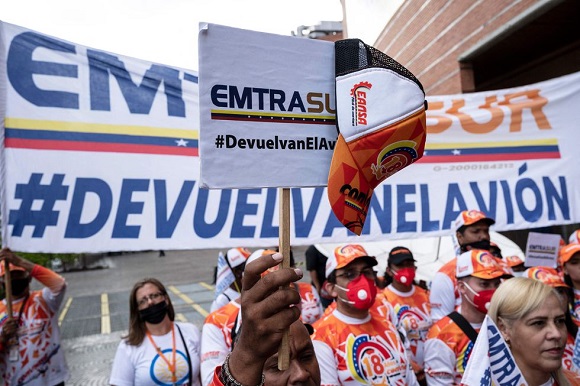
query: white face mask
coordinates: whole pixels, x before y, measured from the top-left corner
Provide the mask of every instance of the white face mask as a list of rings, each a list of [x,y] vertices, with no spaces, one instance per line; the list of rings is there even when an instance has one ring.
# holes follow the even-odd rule
[[[516,277],[523,277],[525,272],[526,271],[515,272],[517,271],[512,271],[513,276]]]

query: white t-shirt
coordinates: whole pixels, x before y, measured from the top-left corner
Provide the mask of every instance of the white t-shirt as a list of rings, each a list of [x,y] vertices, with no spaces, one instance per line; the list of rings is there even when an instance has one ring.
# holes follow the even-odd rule
[[[119,344],[113,363],[110,380],[110,385],[121,386],[154,386],[172,384],[172,377],[167,363],[157,352],[146,336],[142,343],[138,346],[128,345],[124,339]],[[200,333],[198,327],[192,324],[175,322],[176,368],[177,385],[200,385]],[[172,331],[162,336],[153,336],[154,342],[161,350],[166,359],[173,362],[173,356]],[[187,346],[191,363],[192,381],[190,384],[189,375],[188,357],[179,332],[180,328]]]
[[[456,289],[454,284],[447,274],[441,272],[437,272],[434,277],[431,283],[430,292],[431,318],[434,323],[444,317],[458,308],[461,303],[461,297],[456,297]]]

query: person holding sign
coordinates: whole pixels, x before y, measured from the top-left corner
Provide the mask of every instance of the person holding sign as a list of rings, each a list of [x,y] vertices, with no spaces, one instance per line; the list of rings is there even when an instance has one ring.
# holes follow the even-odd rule
[[[279,252],[271,254],[263,254],[247,264],[244,275],[241,299],[242,324],[233,349],[221,365],[216,367],[211,385],[221,386],[258,385],[320,385],[320,372],[318,363],[307,328],[299,319],[300,312],[297,306],[300,302],[300,295],[290,284],[300,280],[303,275],[300,269],[285,268],[270,270],[281,262],[283,257]],[[289,338],[290,358],[288,370],[278,371],[278,349],[282,340],[283,332],[289,328]],[[262,273],[270,269],[266,281]]]
[[[559,255],[563,270],[565,282],[573,289],[570,300],[570,306],[573,320],[576,325],[580,327],[580,244],[572,243],[562,248]]]
[[[480,327],[486,315],[489,303],[495,290],[499,285],[502,277],[511,276],[506,267],[487,251],[474,249],[463,253],[457,259],[456,268],[457,286],[462,299],[459,312],[454,311],[434,324],[429,331],[425,345],[425,360],[424,365],[428,386],[437,385],[446,386],[459,384],[466,366]]]
[[[0,365],[1,383],[7,385],[48,386],[61,386],[69,377],[69,373],[60,339],[60,332],[58,324],[58,312],[65,295],[66,283],[64,278],[49,269],[33,263],[15,254],[8,247],[0,250],[0,272],[3,287],[10,286],[13,301],[11,305],[13,316],[7,313],[7,299],[0,301]],[[30,291],[30,283],[33,278],[44,286],[42,290]],[[5,265],[9,264],[10,283],[5,282]]]
[[[200,385],[200,336],[199,329],[191,323],[175,323],[175,312],[170,298],[164,285],[158,280],[154,278],[147,278],[137,282],[133,287],[130,294],[130,321],[128,335],[120,342],[113,362],[110,380],[110,385],[121,386],[141,386],[166,384],[175,385]]]
[[[503,282],[493,296],[489,311],[489,316],[497,326],[508,346],[509,350],[528,385],[555,386],[580,385],[580,375],[562,369],[562,361],[567,333],[565,321],[566,301],[554,289],[538,280],[526,278],[515,278]]]
[[[392,384],[419,385],[414,373],[404,345],[397,329],[386,316],[370,311],[374,304],[378,292],[375,282],[375,272],[372,267],[378,264],[375,258],[369,255],[359,243],[336,247],[333,255],[327,259],[325,290],[335,298],[336,308],[326,314],[313,325],[315,331],[312,337],[317,358],[320,364],[322,385]]]

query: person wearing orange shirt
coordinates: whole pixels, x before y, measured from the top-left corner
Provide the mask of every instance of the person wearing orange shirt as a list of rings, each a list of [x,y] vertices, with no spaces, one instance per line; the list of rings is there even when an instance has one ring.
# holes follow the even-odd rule
[[[6,299],[0,301],[0,384],[16,386],[22,385],[33,386],[62,386],[69,377],[69,372],[60,338],[60,330],[58,324],[58,311],[64,299],[66,288],[66,282],[64,278],[49,269],[33,263],[15,254],[8,247],[0,250],[0,273],[2,285],[7,285],[4,281],[6,260],[9,264],[11,279],[10,284],[12,292],[12,315],[8,316]],[[30,283],[33,278],[43,285],[42,290],[30,291]]]
[[[320,386],[320,370],[308,329],[299,319],[300,313],[296,305],[301,302],[299,295],[291,284],[301,279],[304,275],[300,269],[284,268],[275,270],[268,274],[268,280],[263,280],[261,273],[279,264],[283,260],[280,253],[261,255],[252,262],[248,262],[243,279],[241,306],[243,323],[232,351],[221,364],[216,367],[210,385],[215,386],[245,385],[272,386],[293,385]],[[278,370],[278,352],[285,331],[288,331],[288,369]]]
[[[383,291],[385,298],[393,307],[396,317],[397,328],[403,329],[410,346],[412,365],[418,380],[423,384],[425,377],[423,369],[424,357],[424,345],[428,331],[432,324],[430,316],[429,292],[414,284],[416,270],[415,261],[412,253],[407,247],[395,247],[389,253],[385,275],[391,278],[392,282]]]
[[[455,276],[456,256],[441,267],[432,280],[430,290],[431,316],[433,323],[447,315],[458,307],[461,303],[461,298],[457,289],[457,281]],[[491,244],[489,230],[490,226],[494,224],[495,220],[489,217],[483,212],[476,210],[466,210],[461,212],[453,224],[458,245],[461,253],[474,249],[490,250]]]
[[[462,253],[457,259],[456,270],[457,284],[462,300],[459,312],[453,312],[436,322],[429,331],[425,345],[425,358],[424,365],[428,386],[442,386],[459,385],[465,369],[478,332],[485,317],[492,296],[495,290],[500,284],[502,277],[511,276],[504,265],[500,264],[494,256],[488,251],[476,249]]]
[[[327,281],[324,288],[335,298],[336,308],[314,323],[314,333],[312,337],[316,354],[320,367],[322,385],[383,385],[387,384],[398,385],[419,385],[413,371],[403,342],[394,324],[390,322],[387,314],[379,317],[377,313],[371,311],[375,304],[378,289],[375,283],[375,272],[373,268],[377,263],[376,259],[370,256],[360,244],[349,244],[337,247],[327,261],[326,271]]]

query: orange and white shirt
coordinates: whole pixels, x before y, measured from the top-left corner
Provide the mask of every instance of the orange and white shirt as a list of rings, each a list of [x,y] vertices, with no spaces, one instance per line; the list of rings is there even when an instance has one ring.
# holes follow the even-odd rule
[[[232,331],[235,324],[238,331],[241,321],[240,319],[236,324],[236,318],[241,319],[241,306],[236,299],[208,315],[205,320],[202,328],[201,349],[201,365],[200,369],[202,385],[207,385],[211,383],[215,368],[223,363],[227,355],[231,352],[232,344]]]
[[[427,338],[428,332],[432,324],[430,313],[429,295],[427,291],[420,287],[413,285],[411,291],[407,292],[401,292],[395,289],[393,285],[389,285],[383,292],[387,301],[392,305],[396,318],[396,325],[399,330],[404,330],[406,338],[409,342],[412,360],[421,367],[423,367],[424,357],[424,343]]]
[[[367,317],[363,319],[348,317],[336,309],[330,313],[324,316],[313,325],[315,331],[312,338],[321,373],[321,386],[350,385],[419,385],[407,356],[406,350],[394,325],[385,318],[378,318],[369,313]]]
[[[429,331],[425,344],[424,359],[424,367],[428,386],[436,385],[447,386],[460,384],[465,369],[474,344],[457,324],[447,316],[445,316],[433,325]],[[481,328],[481,324],[471,324],[473,328],[477,331]]]
[[[301,311],[301,319],[303,323],[312,324],[322,316],[323,310],[319,295],[317,290],[312,284],[304,282],[297,282],[298,290],[300,294],[301,299],[301,303],[300,307]]]
[[[42,385],[54,385],[66,381],[70,375],[64,356],[64,350],[60,341],[60,332],[58,324],[58,312],[65,295],[66,283],[64,278],[56,273],[42,266],[35,265],[30,274],[35,279],[45,286],[41,291],[31,291],[27,299],[23,298],[12,302],[13,319],[20,322],[17,332],[19,348],[19,360],[10,362],[9,355],[10,349],[2,347],[0,353],[0,374],[3,384],[16,386],[21,385],[31,386]],[[0,333],[8,318],[5,299],[0,302]]]
[[[568,333],[567,335],[567,339],[565,348],[562,360],[563,368],[567,370],[578,372],[580,371],[580,367],[578,367],[574,364],[573,359],[576,359],[576,361],[580,361],[580,357],[578,354],[574,355],[574,352],[576,348],[575,345],[576,341],[575,337]],[[580,335],[580,332],[577,334]]]

